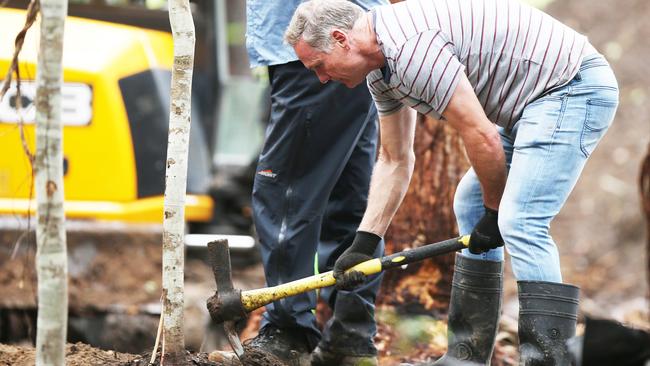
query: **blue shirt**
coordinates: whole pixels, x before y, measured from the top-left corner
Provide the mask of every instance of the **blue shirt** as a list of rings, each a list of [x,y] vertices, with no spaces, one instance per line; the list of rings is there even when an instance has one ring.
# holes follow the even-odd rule
[[[283,37],[295,10],[302,1],[298,0],[246,0],[247,21],[246,44],[251,67],[275,65],[287,63],[298,59],[294,52],[292,47],[284,43]],[[352,1],[366,10],[375,6],[388,4],[388,0],[356,0]]]

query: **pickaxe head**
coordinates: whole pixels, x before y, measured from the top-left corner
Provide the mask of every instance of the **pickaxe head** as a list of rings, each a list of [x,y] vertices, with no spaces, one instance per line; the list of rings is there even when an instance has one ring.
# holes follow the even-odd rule
[[[241,290],[232,288],[229,290],[224,291],[217,281],[217,292],[207,300],[207,307],[213,321],[218,324],[228,321],[238,321],[246,318],[247,314],[242,304],[241,297]]]
[[[231,266],[228,245],[228,240],[218,240],[208,243],[208,252],[210,263],[212,267],[217,287],[217,292],[207,300],[208,310],[212,319],[217,323],[223,323],[229,341],[236,355],[241,359],[244,351],[242,345],[235,328],[235,322],[246,318],[247,313],[242,304],[241,297],[241,291],[233,286],[231,274]]]

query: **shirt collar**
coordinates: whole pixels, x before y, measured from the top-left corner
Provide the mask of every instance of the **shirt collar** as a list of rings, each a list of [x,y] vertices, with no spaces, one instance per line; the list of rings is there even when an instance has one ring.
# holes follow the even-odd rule
[[[391,76],[390,70],[388,66],[388,61],[385,56],[386,55],[383,55],[384,59],[384,65],[380,70],[382,74],[382,78],[383,80],[386,84],[390,83],[390,74]],[[370,11],[372,18],[374,31],[377,36],[376,24],[377,26],[376,18],[377,14],[376,13],[376,9],[372,8]],[[382,43],[378,38],[378,42],[381,48]],[[383,48],[382,50],[382,55],[383,53]]]

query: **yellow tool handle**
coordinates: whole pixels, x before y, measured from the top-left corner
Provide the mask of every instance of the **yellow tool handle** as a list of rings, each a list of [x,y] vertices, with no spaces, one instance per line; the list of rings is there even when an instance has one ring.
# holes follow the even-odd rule
[[[280,285],[266,288],[242,291],[241,298],[243,306],[246,311],[251,311],[277,300],[302,293],[334,285],[336,282],[332,270],[324,273],[312,276]],[[381,272],[382,268],[380,259],[372,259],[359,264],[350,269],[362,272],[367,275],[371,275]]]
[[[393,254],[389,256],[370,260],[360,263],[347,271],[360,271],[366,275],[370,275],[378,273],[385,269],[397,267],[422,260],[437,255],[454,252],[468,246],[469,242],[469,235],[437,243],[425,245],[417,248]],[[334,285],[337,282],[333,276],[333,271],[323,273],[272,287],[243,291],[241,293],[241,299],[244,309],[249,312],[277,300],[309,291]]]

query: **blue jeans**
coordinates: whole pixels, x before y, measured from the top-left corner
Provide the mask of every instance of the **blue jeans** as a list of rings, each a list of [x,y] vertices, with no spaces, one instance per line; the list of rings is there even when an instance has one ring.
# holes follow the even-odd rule
[[[614,74],[602,55],[592,55],[584,59],[578,73],[571,82],[536,99],[527,106],[521,118],[510,131],[499,128],[505,153],[508,175],[506,186],[499,208],[499,228],[505,242],[505,248],[511,257],[513,273],[518,280],[538,280],[562,283],[558,250],[549,232],[550,223],[563,206],[576,183],[588,158],[611,124],[618,104],[618,87]],[[454,201],[454,208],[460,233],[464,235],[469,234],[484,212],[481,189],[474,170],[470,169],[458,185]],[[478,259],[503,261],[503,247],[478,255],[473,255],[465,248],[463,255]]]

